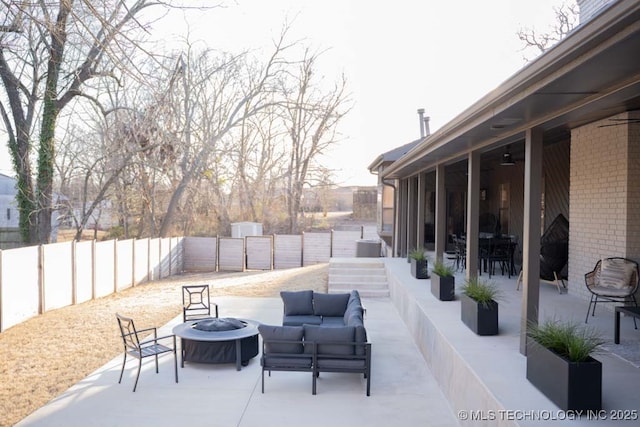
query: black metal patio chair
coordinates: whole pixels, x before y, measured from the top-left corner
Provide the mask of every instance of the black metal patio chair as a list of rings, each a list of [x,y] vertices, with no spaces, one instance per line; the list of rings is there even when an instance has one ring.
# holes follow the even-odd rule
[[[159,372],[158,356],[162,354],[173,353],[174,357],[175,382],[178,383],[177,359],[176,340],[175,335],[170,335],[157,337],[157,327],[136,330],[133,319],[126,317],[116,313],[116,316],[122,337],[124,348],[124,359],[118,383],[121,383],[128,354],[129,355],[138,359],[138,367],[133,392],[135,392],[140,374],[142,362],[144,358],[151,357],[155,357],[155,363],[156,373]],[[145,340],[140,339],[140,333],[148,333],[152,331],[153,337]],[[172,340],[172,345],[161,344],[159,340]]]
[[[209,285],[189,285],[182,287],[183,317],[183,321],[196,320],[211,317],[211,308],[213,305],[215,316],[212,317],[219,318],[218,305],[215,303],[211,303],[210,298]]]

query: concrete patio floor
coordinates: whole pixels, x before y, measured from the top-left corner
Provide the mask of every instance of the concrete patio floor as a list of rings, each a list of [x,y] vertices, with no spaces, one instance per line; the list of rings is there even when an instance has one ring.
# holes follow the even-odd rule
[[[265,394],[261,393],[259,355],[238,373],[233,364],[212,365],[186,362],[184,368],[179,368],[179,384],[174,381],[172,355],[160,357],[160,373],[156,375],[152,360],[145,360],[136,392],[132,391],[138,361],[129,358],[122,383],[117,384],[123,356],[117,357],[20,422],[17,426],[129,426],[133,425],[176,426],[314,426],[456,426],[456,418],[394,307],[389,299],[362,299],[367,310],[365,323],[372,349],[371,397],[365,395],[365,380],[358,374],[323,373],[317,383],[317,395],[311,395],[311,374],[298,372],[275,372],[265,378]],[[280,298],[254,298],[226,297],[217,299],[223,317],[248,318],[271,324],[282,324],[282,303]],[[160,329],[159,334],[170,333],[172,327],[182,321],[178,315],[174,320]],[[114,333],[118,332],[114,315]],[[125,313],[134,317],[136,313]]]
[[[238,373],[233,365],[212,365],[188,363],[179,372],[179,384],[174,384],[172,357],[161,357],[160,375],[153,372],[153,363],[145,362],[136,393],[131,393],[137,362],[128,362],[122,385],[117,383],[122,357],[117,357],[60,396],[21,421],[17,426],[121,426],[125,425],[256,426],[449,426],[458,425],[517,426],[539,425],[584,426],[638,425],[640,369],[608,352],[596,357],[603,362],[603,411],[596,417],[575,417],[561,411],[526,380],[526,359],[519,351],[521,291],[516,290],[516,278],[498,275],[491,278],[503,291],[500,307],[500,335],[489,337],[478,337],[460,321],[460,301],[441,302],[430,294],[430,281],[412,278],[407,260],[387,258],[385,262],[390,285],[391,298],[362,298],[367,310],[365,324],[373,346],[371,396],[365,396],[365,380],[358,374],[323,374],[318,383],[318,395],[312,396],[310,374],[275,372],[265,379],[265,393],[261,394],[259,355]],[[221,305],[221,316],[248,318],[271,324],[281,324],[282,304],[280,298],[250,298],[226,297],[215,299]],[[583,322],[588,303],[570,294],[559,295],[555,287],[542,283],[540,293],[540,317],[555,317]],[[613,338],[613,312],[602,306],[588,322],[608,338]],[[640,330],[634,330],[632,319],[622,318],[621,339],[627,348],[640,351]],[[160,331],[167,332],[182,319],[178,316]],[[457,273],[456,294],[464,280],[464,273]],[[611,421],[612,416],[627,414],[629,420]]]

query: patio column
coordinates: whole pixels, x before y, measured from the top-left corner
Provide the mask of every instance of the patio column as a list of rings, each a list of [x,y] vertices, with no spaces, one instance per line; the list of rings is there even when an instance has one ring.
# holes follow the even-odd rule
[[[426,194],[426,190],[427,178],[425,173],[421,173],[417,178],[417,207],[416,230],[416,248],[424,248],[425,244],[425,236]]]
[[[521,354],[526,355],[527,351],[527,342],[526,335],[530,322],[537,324],[538,318],[540,275],[540,256],[541,218],[541,187],[543,152],[543,137],[541,129],[527,129],[525,137],[524,201],[523,236],[523,286],[521,315],[520,350]]]
[[[397,234],[397,249],[396,254],[400,257],[405,257],[407,254],[407,191],[408,185],[407,180],[399,180],[396,201],[396,212],[397,224],[396,228]]]
[[[444,251],[446,250],[447,239],[446,220],[446,198],[445,175],[445,164],[439,164],[436,168],[436,195],[435,218],[435,251],[437,259],[442,260]]]
[[[416,234],[418,215],[417,215],[418,181],[417,177],[410,177],[408,180],[407,207],[408,205],[407,218],[407,246],[408,250],[415,248],[419,248],[417,244]]]
[[[479,208],[480,176],[480,153],[476,151],[468,154],[468,176],[467,205],[466,260],[466,278],[469,279],[473,277],[477,277],[478,271],[478,252],[479,230]]]

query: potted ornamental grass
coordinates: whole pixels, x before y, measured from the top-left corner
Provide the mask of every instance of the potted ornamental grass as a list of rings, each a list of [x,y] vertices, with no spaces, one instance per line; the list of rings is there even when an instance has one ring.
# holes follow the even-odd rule
[[[463,286],[460,298],[461,302],[461,319],[466,326],[479,335],[494,335],[498,334],[498,300],[501,293],[494,283],[473,277],[467,280]]]
[[[416,249],[409,251],[409,258],[411,266],[411,272],[412,276],[418,279],[425,279],[429,278],[428,271],[428,261],[426,256],[423,250]]]
[[[442,301],[450,301],[454,299],[455,293],[455,279],[453,267],[445,264],[441,259],[437,259],[434,263],[431,276],[431,290],[432,294]]]
[[[585,327],[576,323],[554,319],[546,321],[540,325],[530,324],[528,330],[526,377],[538,389],[563,410],[601,410],[602,404],[602,363],[592,357],[601,350],[604,340],[595,329]]]

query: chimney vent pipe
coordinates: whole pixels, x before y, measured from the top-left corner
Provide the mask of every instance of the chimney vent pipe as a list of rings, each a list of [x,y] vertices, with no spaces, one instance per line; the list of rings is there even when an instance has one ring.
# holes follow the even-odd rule
[[[425,137],[425,121],[424,114],[425,110],[421,108],[417,110],[418,116],[419,114],[420,130],[420,137],[423,138]]]

